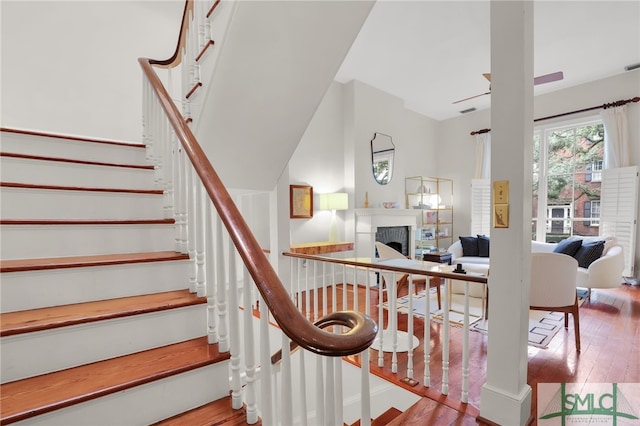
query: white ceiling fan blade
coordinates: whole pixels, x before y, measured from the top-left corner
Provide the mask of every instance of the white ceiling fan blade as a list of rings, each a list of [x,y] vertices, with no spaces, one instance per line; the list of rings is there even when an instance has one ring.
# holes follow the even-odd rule
[[[534,78],[534,85],[538,85],[556,81],[563,79],[563,72],[561,71],[548,74],[539,76]],[[491,73],[483,73],[482,75],[491,83]]]
[[[536,85],[548,83],[560,80],[564,79],[563,78],[563,72],[561,71],[557,71],[559,72],[556,72],[540,76],[534,78],[534,85]]]
[[[488,95],[492,92],[488,91],[487,92],[477,95],[462,99],[452,102],[452,104],[456,104],[462,102],[482,96],[487,95]]]

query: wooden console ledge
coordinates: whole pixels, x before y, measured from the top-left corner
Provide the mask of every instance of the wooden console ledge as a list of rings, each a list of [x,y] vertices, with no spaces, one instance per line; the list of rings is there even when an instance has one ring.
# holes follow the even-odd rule
[[[353,250],[354,244],[353,242],[335,242],[324,241],[320,242],[315,242],[295,244],[291,244],[290,251],[293,253],[299,254],[316,255],[337,252],[348,251]]]

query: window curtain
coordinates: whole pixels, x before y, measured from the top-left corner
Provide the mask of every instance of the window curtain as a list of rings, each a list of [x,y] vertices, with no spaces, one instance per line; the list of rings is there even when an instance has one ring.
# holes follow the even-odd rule
[[[491,151],[490,145],[491,138],[489,132],[480,134],[476,134],[476,155],[475,172],[474,179],[490,179]]]
[[[629,161],[630,155],[630,145],[627,118],[627,110],[626,105],[615,107],[602,110],[600,114],[603,121],[605,131],[604,152],[604,162],[603,167],[604,169],[625,167],[630,165]]]

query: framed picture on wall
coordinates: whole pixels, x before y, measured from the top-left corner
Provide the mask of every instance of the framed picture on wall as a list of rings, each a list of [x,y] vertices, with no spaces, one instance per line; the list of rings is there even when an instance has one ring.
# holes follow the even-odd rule
[[[301,185],[290,185],[290,218],[311,218],[313,215],[313,190],[311,186]]]

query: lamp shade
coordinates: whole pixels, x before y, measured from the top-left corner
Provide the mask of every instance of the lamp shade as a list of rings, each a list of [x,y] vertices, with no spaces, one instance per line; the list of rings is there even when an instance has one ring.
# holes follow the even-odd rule
[[[348,210],[348,193],[327,193],[325,194],[319,194],[319,208],[322,210]]]

